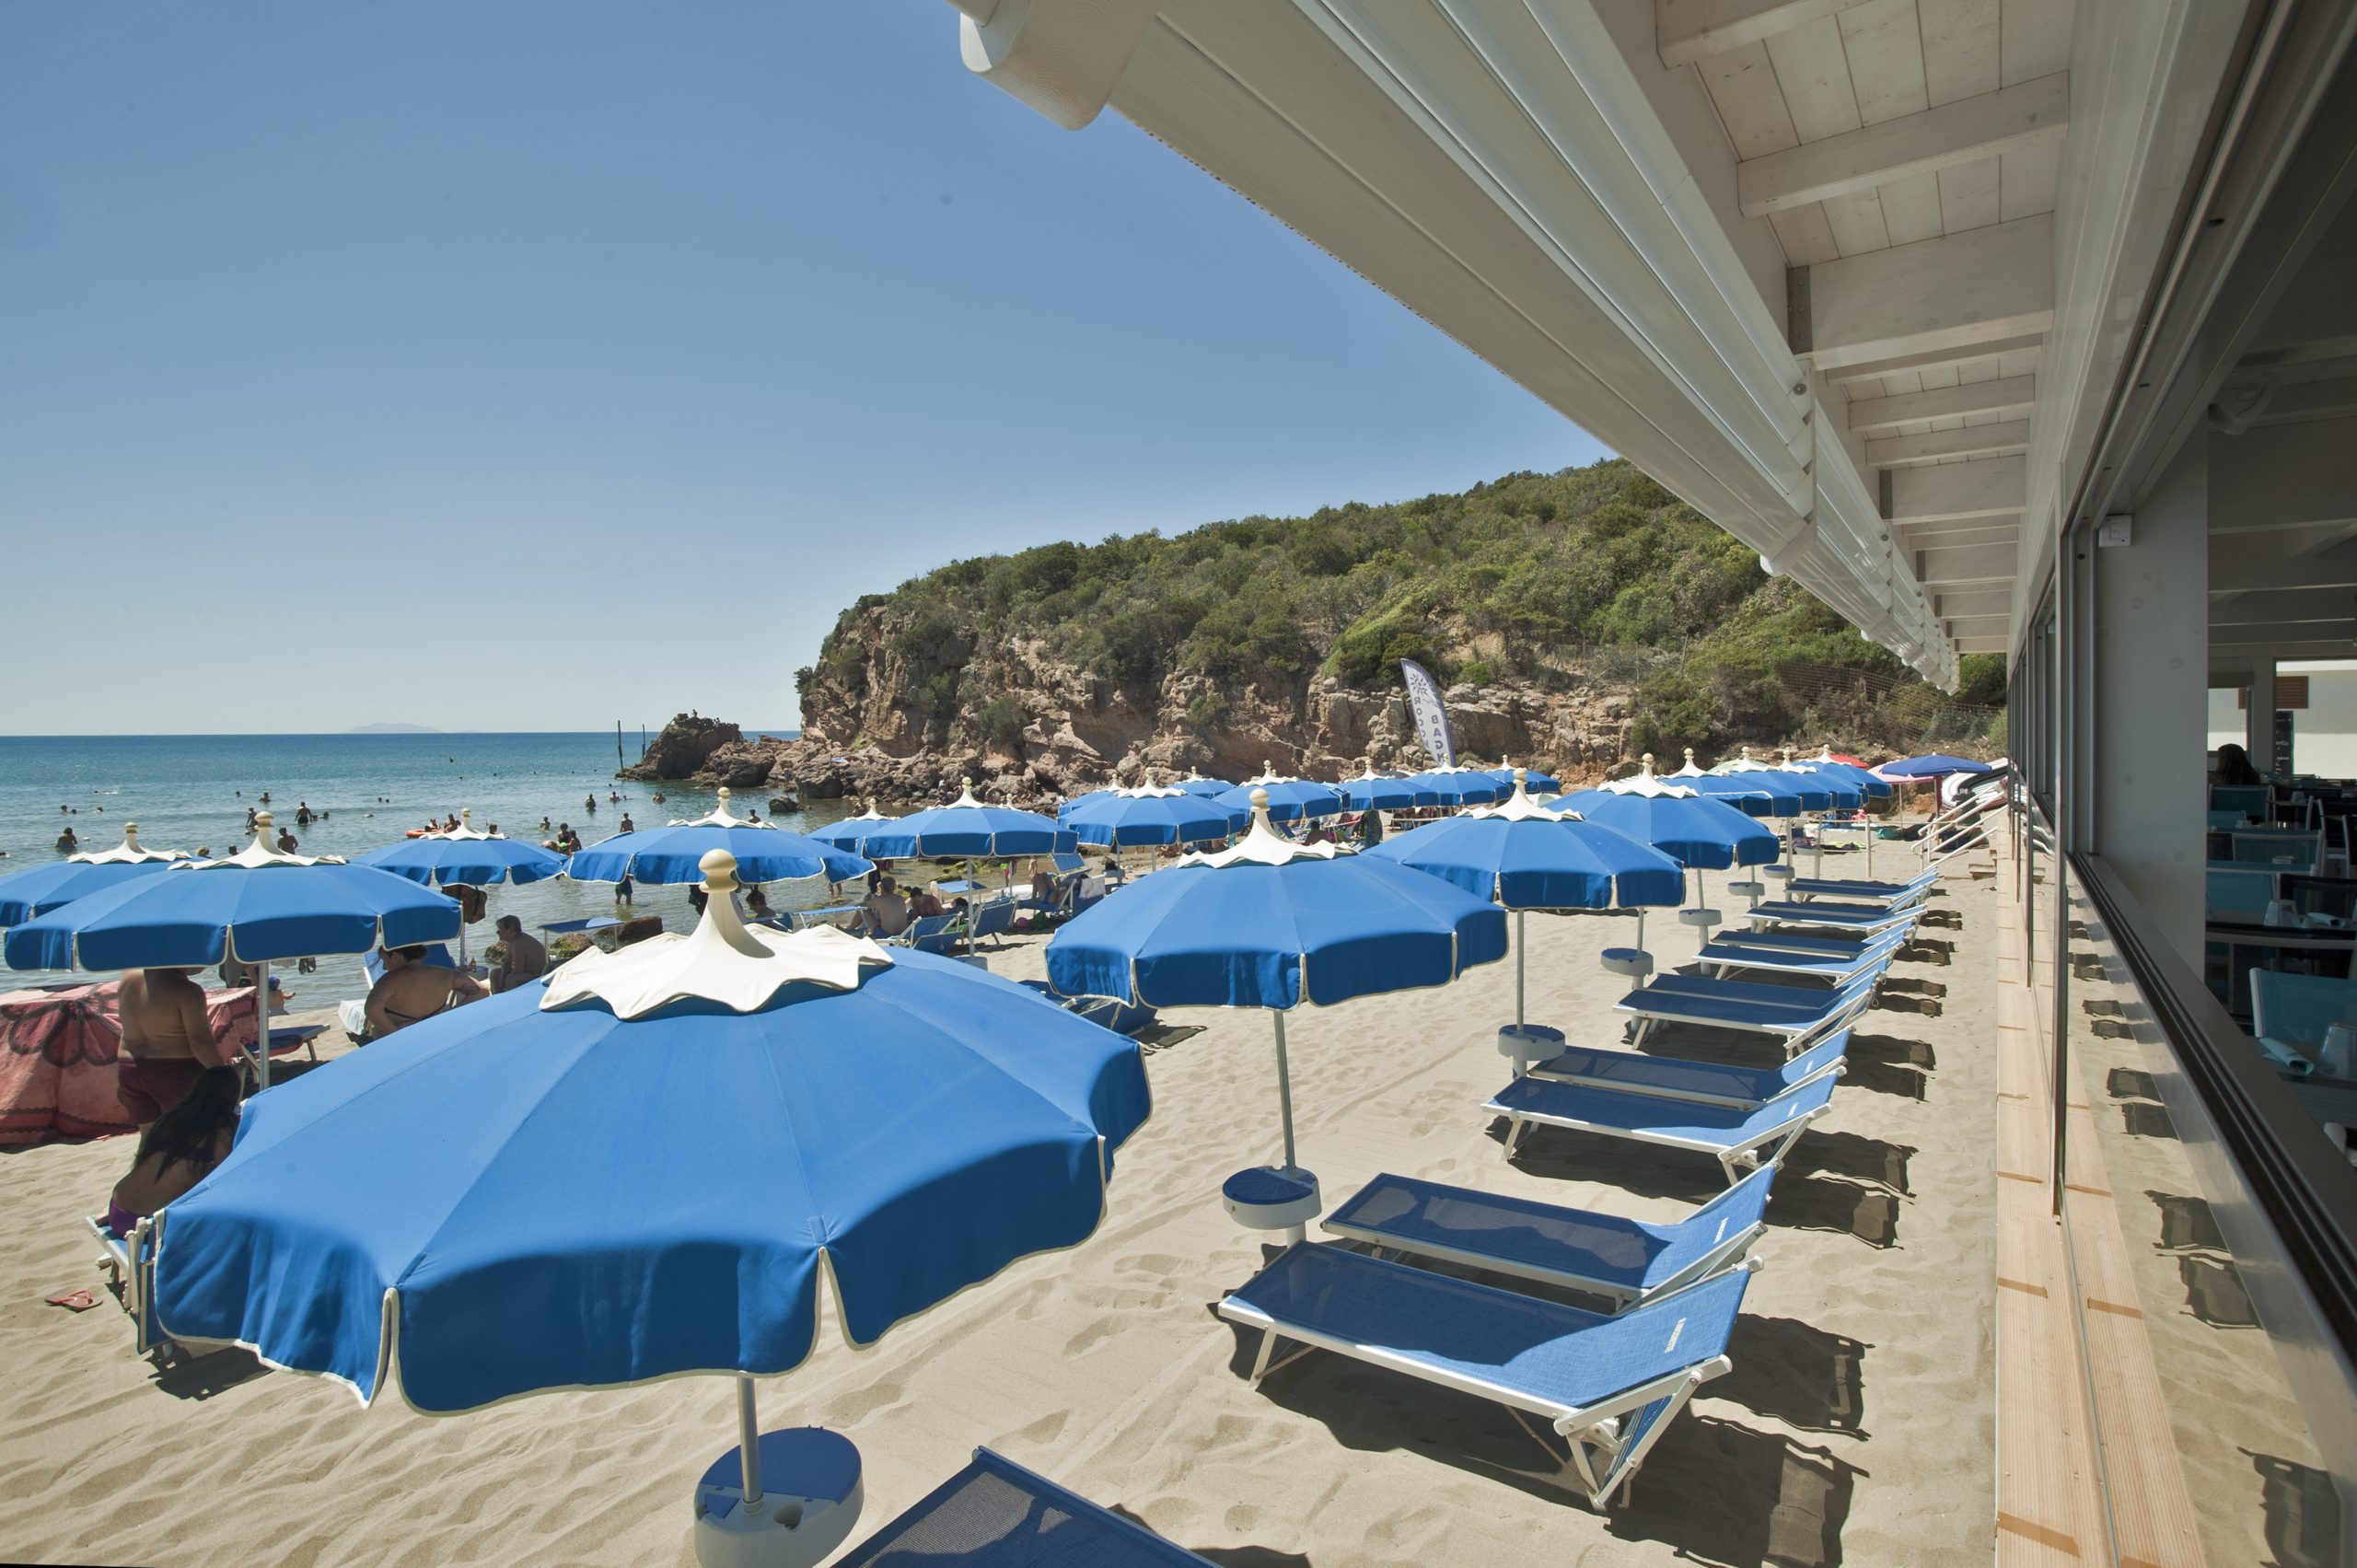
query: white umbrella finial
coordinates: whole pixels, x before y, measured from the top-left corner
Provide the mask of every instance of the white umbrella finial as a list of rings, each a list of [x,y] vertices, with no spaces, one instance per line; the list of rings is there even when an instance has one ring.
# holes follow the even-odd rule
[[[1653,752],[1649,751],[1643,754],[1641,761],[1643,774],[1648,776],[1653,775],[1655,759]],[[1691,755],[1689,750],[1689,760]]]

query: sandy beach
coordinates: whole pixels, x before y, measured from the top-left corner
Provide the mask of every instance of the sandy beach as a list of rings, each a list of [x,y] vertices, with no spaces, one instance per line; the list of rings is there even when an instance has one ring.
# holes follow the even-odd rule
[[[1222,1176],[1271,1156],[1278,1133],[1269,1024],[1261,1014],[1172,1010],[1149,1060],[1155,1114],[1121,1154],[1104,1226],[1077,1251],[1028,1260],[855,1353],[831,1326],[807,1366],[761,1386],[766,1424],[817,1423],[846,1431],[865,1458],[864,1537],[988,1446],[1229,1566],[1650,1562],[1930,1564],[1987,1561],[1993,1516],[1991,1305],[1994,1004],[1992,884],[1955,873],[1936,889],[1924,926],[1854,1034],[1844,1085],[1780,1178],[1727,1376],[1707,1386],[1608,1516],[1587,1506],[1502,1408],[1329,1355],[1312,1355],[1255,1389],[1244,1374],[1253,1346],[1211,1309],[1263,1256],[1216,1202]],[[113,1140],[0,1155],[0,1202],[12,1220],[1,1300],[0,1558],[81,1563],[690,1563],[690,1486],[733,1437],[733,1391],[719,1378],[534,1398],[464,1417],[430,1419],[222,1351],[161,1376],[132,1352],[129,1322],[110,1300],[77,1315],[42,1300],[99,1278],[77,1216],[100,1206],[129,1150]],[[1383,1170],[1650,1218],[1675,1218],[1721,1189],[1713,1161],[1536,1131],[1513,1164],[1480,1104],[1507,1079],[1493,1031],[1513,1016],[1512,959],[1446,988],[1303,1011],[1289,1026],[1302,1156],[1335,1202]],[[1530,1015],[1594,1045],[1615,1040],[1620,981],[1596,968],[1595,950],[1631,935],[1625,917],[1530,918]],[[1044,939],[1027,936],[992,958],[998,974],[1039,976]],[[1657,917],[1648,944],[1666,966],[1691,956],[1693,933]],[[1659,1048],[1760,1061],[1763,1051],[1688,1034]]]

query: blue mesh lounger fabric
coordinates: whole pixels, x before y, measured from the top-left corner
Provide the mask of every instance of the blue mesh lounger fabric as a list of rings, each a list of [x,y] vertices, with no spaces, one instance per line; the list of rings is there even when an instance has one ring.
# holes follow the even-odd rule
[[[1657,1225],[1387,1174],[1376,1178],[1322,1223],[1339,1236],[1422,1256],[1441,1258],[1634,1301],[1696,1276],[1693,1271],[1717,1259],[1711,1272],[1735,1263],[1761,1224],[1774,1167],[1764,1167],[1676,1225]]]
[[[1542,1077],[1650,1094],[1708,1099],[1755,1108],[1841,1063],[1849,1041],[1849,1031],[1843,1028],[1775,1068],[1763,1069],[1611,1050],[1572,1047],[1533,1070]]]
[[[1210,1568],[1205,1560],[984,1448],[977,1448],[969,1465],[836,1562],[836,1568]]]

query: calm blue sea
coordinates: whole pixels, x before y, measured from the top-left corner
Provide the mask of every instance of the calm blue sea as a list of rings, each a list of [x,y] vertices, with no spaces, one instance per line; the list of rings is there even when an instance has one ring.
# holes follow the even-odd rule
[[[266,791],[279,823],[294,828],[305,853],[352,855],[393,842],[429,818],[471,808],[475,824],[539,842],[540,821],[571,822],[587,844],[612,835],[624,810],[642,827],[711,810],[711,792],[664,784],[662,806],[647,798],[656,786],[617,781],[613,734],[528,734],[0,738],[0,873],[52,861],[61,827],[70,824],[87,849],[119,843],[124,821],[137,821],[142,842],[150,847],[226,854],[242,845],[246,808]],[[492,890],[492,912],[517,913],[528,923],[615,912],[610,885],[552,880]],[[364,993],[357,958],[322,958],[318,975],[288,978],[298,1010]],[[634,912],[663,914],[673,930],[688,928],[686,889],[640,887]],[[771,901],[780,909],[822,902],[824,883],[772,885]],[[787,828],[817,826],[848,813],[839,802],[819,802],[812,814],[783,819]],[[327,817],[307,828],[293,826],[296,810],[303,803]],[[488,923],[469,934],[478,947],[490,941]],[[54,978],[19,970],[0,980]],[[627,738],[627,759],[637,760],[638,737]],[[768,817],[766,798],[735,803],[758,807]],[[583,808],[591,794],[598,803],[594,816]]]

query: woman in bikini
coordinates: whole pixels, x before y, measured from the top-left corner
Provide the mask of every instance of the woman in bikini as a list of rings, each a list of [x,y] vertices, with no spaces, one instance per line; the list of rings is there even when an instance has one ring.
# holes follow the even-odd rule
[[[240,1072],[236,1067],[217,1066],[205,1069],[184,1097],[155,1121],[141,1135],[133,1168],[116,1185],[110,1198],[107,1228],[118,1237],[126,1237],[137,1221],[154,1214],[194,1186],[227,1155],[235,1140],[242,1086]]]

